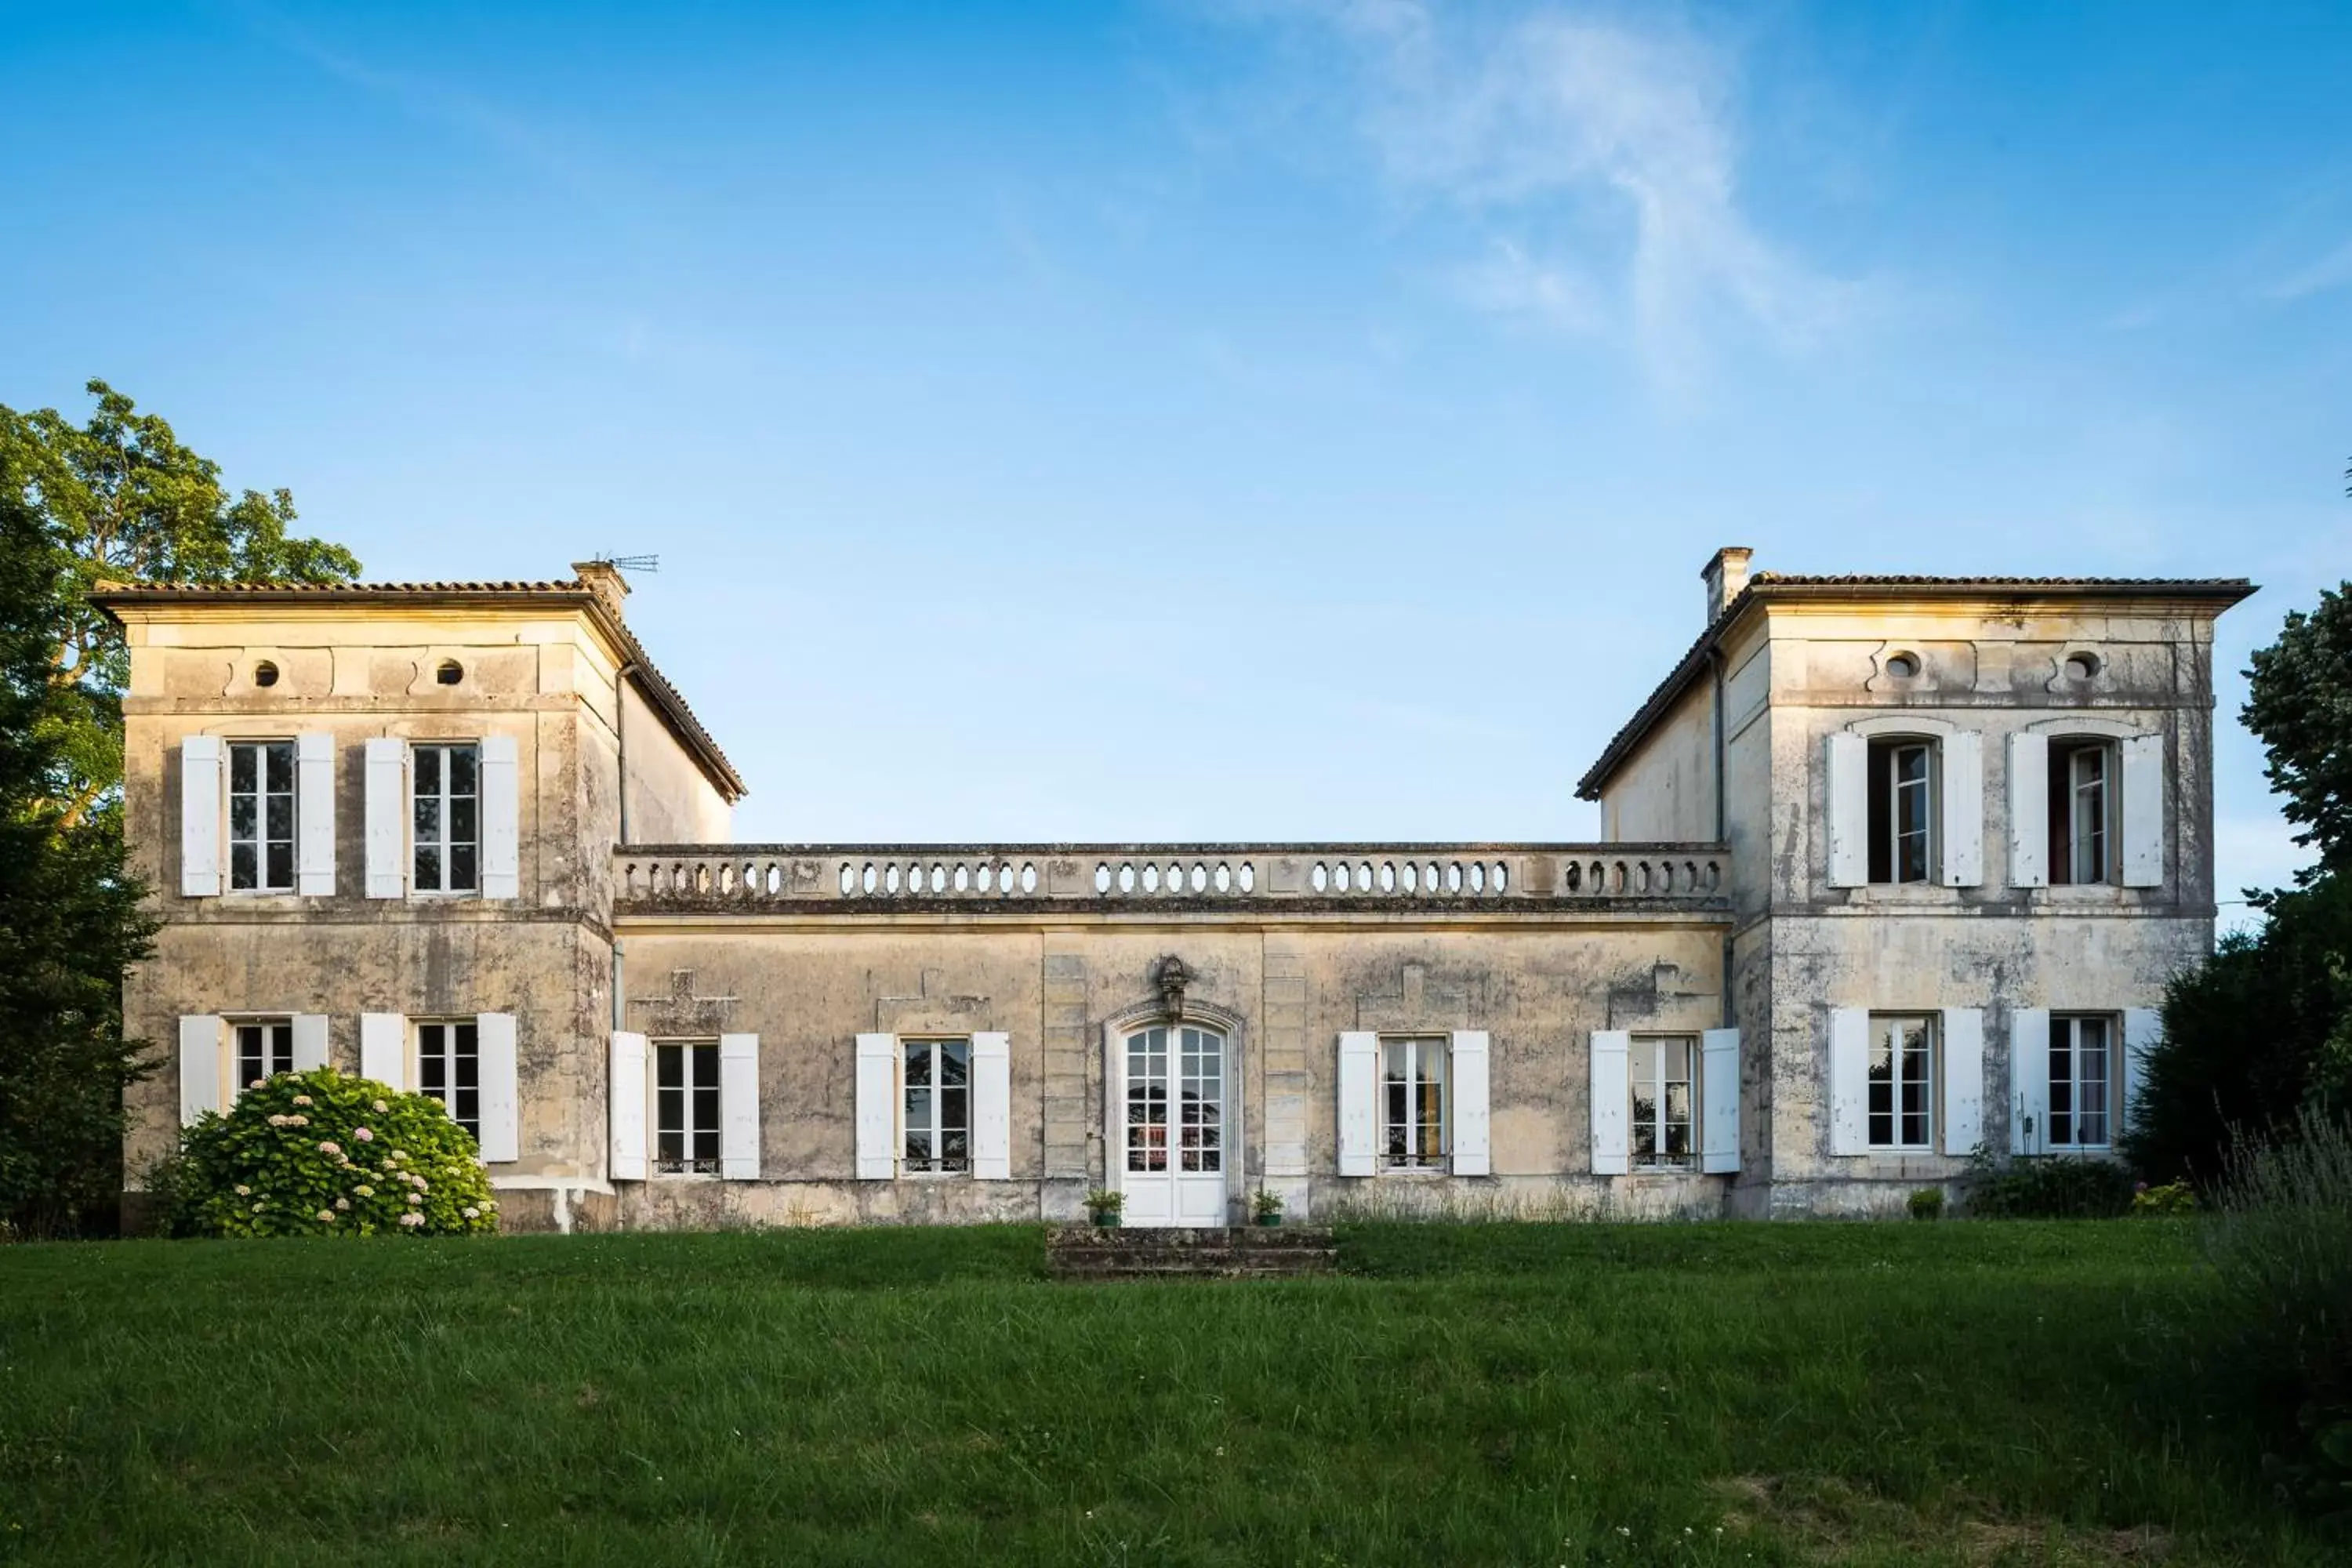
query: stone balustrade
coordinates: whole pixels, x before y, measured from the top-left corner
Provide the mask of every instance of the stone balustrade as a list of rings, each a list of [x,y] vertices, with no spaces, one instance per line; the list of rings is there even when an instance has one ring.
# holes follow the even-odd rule
[[[1687,844],[1417,845],[1332,844],[1149,846],[1065,845],[1015,846],[828,845],[624,846],[614,850],[617,896],[622,909],[697,911],[811,907],[849,910],[939,907],[1257,908],[1519,908],[1552,904],[1714,909],[1727,907],[1729,859],[1721,846]]]

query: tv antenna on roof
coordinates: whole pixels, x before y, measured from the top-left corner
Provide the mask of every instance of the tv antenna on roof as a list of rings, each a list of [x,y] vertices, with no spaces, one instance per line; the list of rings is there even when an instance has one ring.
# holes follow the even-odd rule
[[[659,569],[659,557],[654,554],[617,555],[599,552],[591,559],[625,571],[657,574]]]

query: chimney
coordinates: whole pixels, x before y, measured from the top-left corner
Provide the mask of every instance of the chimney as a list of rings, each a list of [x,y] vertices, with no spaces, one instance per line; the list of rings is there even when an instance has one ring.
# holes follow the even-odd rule
[[[572,563],[572,569],[582,584],[595,595],[617,620],[623,616],[623,603],[630,590],[620,569],[610,561],[593,560]]]
[[[1752,550],[1747,547],[1729,546],[1717,549],[1701,573],[1707,595],[1706,624],[1712,626],[1727,605],[1741,593],[1748,584]]]

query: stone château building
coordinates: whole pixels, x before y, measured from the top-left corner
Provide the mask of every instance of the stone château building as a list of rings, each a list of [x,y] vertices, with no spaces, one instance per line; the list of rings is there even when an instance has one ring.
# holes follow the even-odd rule
[[[1705,629],[1577,786],[1603,811],[1601,843],[743,846],[728,840],[742,780],[625,625],[622,574],[590,562],[570,582],[111,588],[99,597],[130,641],[125,805],[136,869],[154,886],[163,930],[125,988],[129,1029],[166,1047],[167,1069],[131,1088],[128,1202],[182,1125],[271,1071],[325,1064],[435,1095],[476,1134],[509,1223],[553,1227],[1073,1217],[1092,1187],[1121,1190],[1130,1225],[1223,1224],[1269,1188],[1298,1216],[1346,1206],[1580,1205],[1753,1215],[1881,1210],[1959,1173],[1971,1152],[2098,1156],[2116,1138],[2166,977],[2208,952],[2213,931],[2210,632],[2246,582],[1749,575],[1745,550],[1709,562]]]

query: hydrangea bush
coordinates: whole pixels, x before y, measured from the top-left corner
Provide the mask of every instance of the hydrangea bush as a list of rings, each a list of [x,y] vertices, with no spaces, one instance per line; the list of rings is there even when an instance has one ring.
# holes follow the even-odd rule
[[[246,1088],[226,1115],[208,1113],[185,1131],[179,1157],[157,1184],[173,1235],[240,1237],[398,1234],[445,1235],[492,1233],[499,1215],[473,1137],[425,1095],[396,1092],[382,1083],[323,1069],[278,1075]]]

